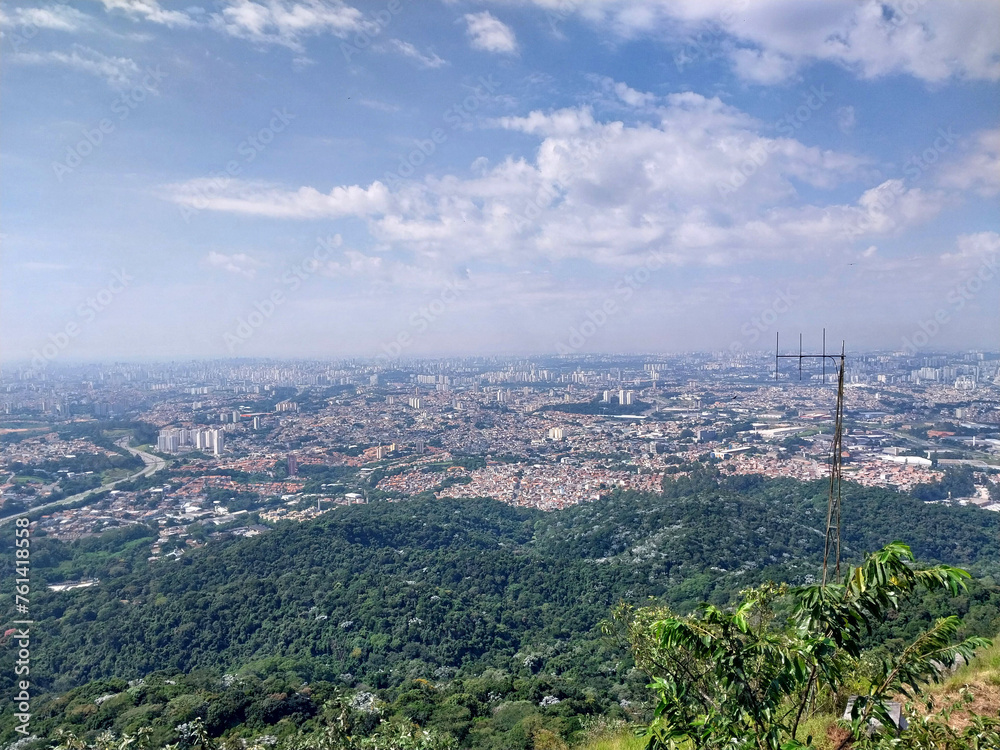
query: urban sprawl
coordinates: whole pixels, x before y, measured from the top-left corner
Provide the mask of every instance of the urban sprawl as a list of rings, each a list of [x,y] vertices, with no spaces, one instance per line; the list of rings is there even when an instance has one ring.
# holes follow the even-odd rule
[[[728,353],[667,356],[568,356],[544,358],[481,358],[410,361],[226,361],[173,364],[125,364],[6,369],[2,383],[0,518],[31,514],[35,533],[70,540],[142,524],[159,530],[148,557],[166,562],[220,538],[261,534],[279,523],[304,521],[349,504],[398,501],[417,496],[441,498],[486,497],[514,505],[553,511],[623,490],[659,492],[665,477],[683,475],[695,461],[712,462],[723,473],[815,480],[829,476],[836,396],[835,363],[777,366],[773,355]],[[937,355],[873,354],[848,356],[845,374],[844,478],[850,481],[905,491],[938,483],[952,471],[971,475],[970,491],[934,501],[1000,510],[1000,353],[969,352]],[[96,581],[57,582],[54,587],[97,585]]]

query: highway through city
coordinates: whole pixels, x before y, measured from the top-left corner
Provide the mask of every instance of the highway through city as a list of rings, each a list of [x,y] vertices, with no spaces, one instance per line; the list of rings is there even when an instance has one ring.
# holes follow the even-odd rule
[[[118,484],[154,474],[166,467],[167,461],[161,457],[129,447],[128,443],[131,438],[127,436],[116,442],[118,446],[141,459],[144,465],[142,469],[129,476],[56,501],[33,507],[26,511],[21,511],[12,515],[0,517],[0,526],[22,516],[73,504],[83,500],[92,495],[112,489]]]

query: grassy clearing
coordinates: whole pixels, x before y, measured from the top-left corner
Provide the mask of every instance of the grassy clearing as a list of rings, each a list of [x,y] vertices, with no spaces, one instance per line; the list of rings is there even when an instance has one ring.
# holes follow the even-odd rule
[[[134,470],[130,469],[109,469],[102,472],[101,477],[102,484],[107,484],[122,479],[126,479],[134,473]]]
[[[972,695],[972,701],[965,710],[954,714],[950,723],[953,727],[960,728],[968,724],[968,715],[976,715],[997,717],[1000,713],[1000,638],[996,638],[992,647],[983,650],[968,664],[958,669],[955,673],[938,684],[929,687],[925,692],[925,697],[933,701],[934,708],[939,709],[960,699],[964,692]],[[921,710],[925,710],[926,706],[920,705]]]
[[[620,734],[602,737],[588,742],[582,745],[576,746],[575,750],[642,750],[645,746],[645,742],[641,737],[637,737],[631,733],[626,731]]]

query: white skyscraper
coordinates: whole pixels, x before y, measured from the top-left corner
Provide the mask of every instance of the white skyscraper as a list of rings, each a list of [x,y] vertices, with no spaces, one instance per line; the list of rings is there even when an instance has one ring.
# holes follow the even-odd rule
[[[224,431],[220,429],[214,429],[210,431],[209,435],[211,447],[214,455],[219,456],[224,449],[225,437]]]

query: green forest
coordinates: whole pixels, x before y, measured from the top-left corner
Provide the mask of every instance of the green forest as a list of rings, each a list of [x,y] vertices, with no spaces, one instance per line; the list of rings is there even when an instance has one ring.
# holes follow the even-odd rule
[[[530,748],[540,735],[570,742],[596,720],[645,720],[653,698],[629,651],[600,630],[618,604],[654,604],[687,614],[704,602],[727,607],[747,589],[773,580],[802,586],[817,582],[823,548],[827,483],[720,476],[710,467],[698,467],[689,475],[665,479],[662,495],[623,492],[554,513],[515,508],[488,499],[399,501],[338,508],[311,522],[283,524],[259,537],[211,544],[172,561],[146,562],[154,530],[138,526],[67,544],[39,537],[32,541],[32,686],[37,696],[33,729],[50,738],[60,726],[91,738],[106,729],[121,734],[149,726],[161,742],[177,741],[177,726],[197,720],[209,736],[271,734],[282,736],[323,726],[336,705],[374,732],[377,715],[434,729],[467,747]],[[1000,516],[973,508],[934,506],[892,491],[844,485],[844,555],[853,562],[897,539],[906,541],[920,562],[962,566],[975,576],[965,592],[925,592],[888,616],[868,638],[885,649],[902,643],[947,614],[964,618],[957,636],[993,636],[1000,628]],[[46,590],[42,582],[99,577],[98,587],[57,593]],[[0,685],[13,690],[13,651],[2,649]],[[16,740],[11,704],[4,707],[1,742]],[[358,709],[358,701],[377,701],[379,712]]]

